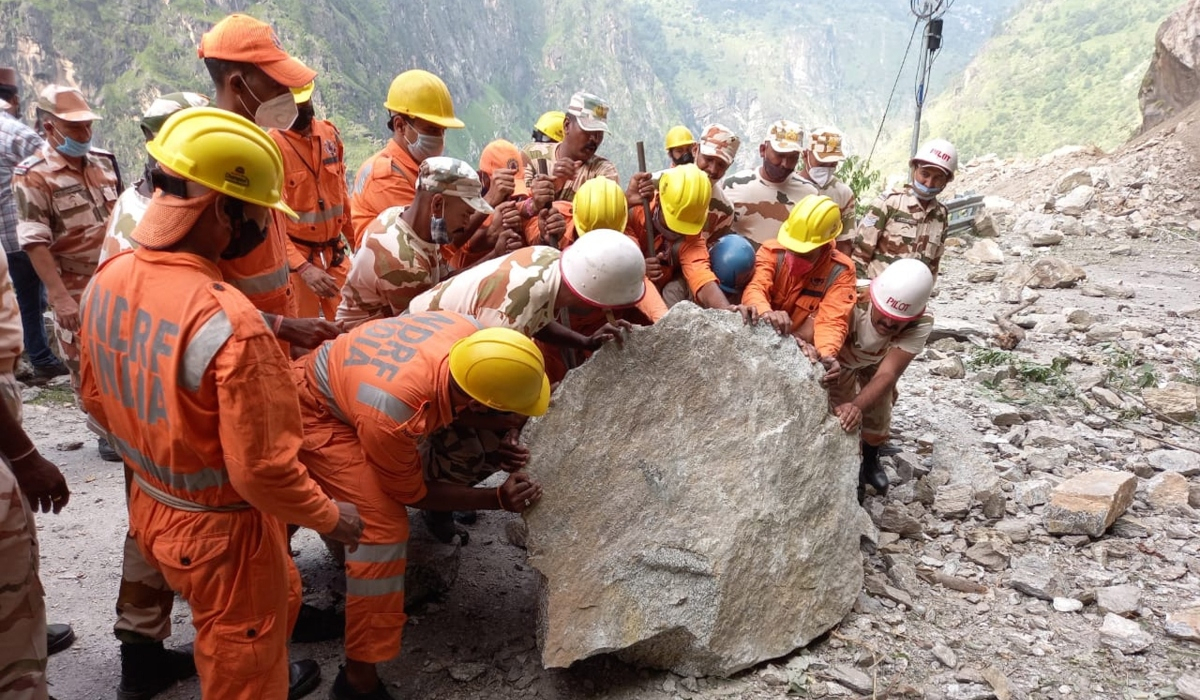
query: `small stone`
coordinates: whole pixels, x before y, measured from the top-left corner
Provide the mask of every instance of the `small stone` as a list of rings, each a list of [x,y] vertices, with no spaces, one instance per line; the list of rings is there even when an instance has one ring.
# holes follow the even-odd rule
[[[966,259],[973,264],[1000,264],[1004,262],[1004,254],[996,241],[989,238],[984,238],[976,241],[974,245],[965,254]]]
[[[1058,245],[1063,239],[1063,234],[1056,230],[1041,230],[1043,231],[1029,232],[1026,233],[1031,246],[1036,247],[1042,247]]]
[[[1165,625],[1165,630],[1168,636],[1189,641],[1200,642],[1200,607],[1192,607],[1167,614]]]
[[[1155,470],[1178,473],[1184,476],[1191,476],[1200,475],[1200,456],[1193,452],[1184,450],[1168,450],[1164,449],[1151,452],[1146,455],[1146,460]]]
[[[876,525],[882,530],[910,537],[920,534],[923,530],[921,522],[912,516],[904,506],[896,503],[888,503],[876,520]]]
[[[505,523],[505,536],[510,545],[523,549],[527,547],[528,529],[526,522],[522,519],[514,518]]]
[[[1095,470],[1081,474],[1062,483],[1053,490],[1051,500],[1044,513],[1045,527],[1052,534],[1075,534],[1099,537],[1132,503],[1137,483],[1137,477],[1130,473]]]
[[[769,663],[758,675],[768,686],[786,686],[789,682],[789,676],[785,670]]]
[[[1105,616],[1100,632],[1100,639],[1102,643],[1125,654],[1134,654],[1142,652],[1150,646],[1153,640],[1152,636],[1143,630],[1138,623],[1114,614],[1110,613]]]
[[[1194,420],[1197,414],[1197,395],[1196,388],[1190,385],[1178,383],[1170,383],[1163,388],[1146,388],[1142,390],[1142,397],[1148,407],[1155,412],[1177,421],[1186,422]]]
[[[952,670],[956,669],[958,665],[957,657],[954,651],[943,643],[936,643],[931,650],[935,658],[944,666]]]
[[[1024,424],[1024,420],[1019,412],[1015,411],[1002,411],[992,416],[992,423],[998,427],[1010,427],[1014,425]]]
[[[1069,171],[1059,178],[1056,182],[1053,189],[1054,194],[1059,195],[1064,195],[1079,187],[1092,187],[1095,183],[1091,174],[1087,169],[1081,168],[1076,168]]]
[[[1009,556],[997,550],[992,542],[979,542],[966,550],[963,555],[968,559],[991,571],[1001,571],[1007,568],[1009,563]]]
[[[1150,536],[1152,532],[1151,528],[1137,518],[1127,515],[1121,517],[1112,525],[1111,532],[1114,536],[1127,539],[1143,539]]]
[[[1014,485],[1012,493],[1013,500],[1029,508],[1044,504],[1050,500],[1053,487],[1049,481],[1042,479],[1036,479],[1018,483]]]
[[[1086,279],[1087,275],[1083,268],[1060,258],[1047,257],[1037,260],[1032,267],[1032,276],[1029,280],[1027,286],[1037,289],[1068,288],[1076,286],[1078,282]]]
[[[1098,386],[1092,388],[1090,392],[1095,399],[1107,408],[1116,409],[1120,409],[1124,406],[1124,402],[1118,394],[1104,387]]]
[[[1189,506],[1190,488],[1187,478],[1177,472],[1164,472],[1151,479],[1147,485],[1147,499],[1151,505],[1161,510],[1168,510],[1177,506]]]
[[[955,355],[940,360],[932,364],[929,371],[933,374],[952,379],[961,379],[965,377],[965,367],[961,359]]]
[[[1097,324],[1088,330],[1085,337],[1089,344],[1093,344],[1118,341],[1121,337],[1122,331],[1118,326],[1109,324]]]
[[[1091,207],[1095,194],[1095,188],[1089,185],[1080,185],[1054,200],[1054,210],[1059,213],[1070,216],[1080,217],[1086,209]]]
[[[828,674],[831,680],[861,695],[871,695],[875,689],[871,678],[866,674],[851,667],[842,665],[833,665],[828,669]]]
[[[1132,247],[1128,245],[1119,245],[1109,250],[1109,254],[1113,256],[1128,256],[1132,255],[1133,251]]]
[[[1007,536],[1012,543],[1017,544],[1023,543],[1028,541],[1030,537],[1030,526],[1026,521],[1011,519],[1006,519],[999,522],[994,526],[997,531]]]
[[[1179,700],[1200,700],[1200,677],[1192,675],[1184,675],[1177,680],[1175,686]]]
[[[966,516],[970,509],[972,503],[974,490],[971,484],[949,484],[937,488],[933,509],[937,513],[949,518],[961,518]]]
[[[1141,592],[1136,586],[1129,584],[1100,588],[1096,590],[1096,605],[1100,612],[1115,614],[1124,617],[1136,615],[1140,607],[1140,600]]]
[[[56,444],[55,447],[56,450],[65,452],[72,451],[76,451],[82,448],[85,444],[81,441],[69,441]]]
[[[1076,612],[1082,610],[1084,606],[1082,602],[1074,598],[1062,597],[1055,597],[1052,602],[1052,606],[1056,611],[1065,613]]]
[[[995,281],[998,275],[997,271],[993,269],[981,269],[977,270],[972,270],[967,276],[967,281],[970,283],[985,283]]]
[[[1013,570],[1008,581],[1010,587],[1026,595],[1043,600],[1051,601],[1056,597],[1061,597],[1066,595],[1068,591],[1067,583],[1060,573],[1046,560],[1035,555],[1024,555],[1014,562]]]
[[[464,662],[453,664],[448,668],[450,677],[456,681],[463,683],[469,683],[488,671],[489,665],[481,663]]]

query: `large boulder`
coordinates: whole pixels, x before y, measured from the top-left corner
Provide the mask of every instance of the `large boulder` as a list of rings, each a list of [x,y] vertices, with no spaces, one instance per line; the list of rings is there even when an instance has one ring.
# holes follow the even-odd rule
[[[746,328],[738,315],[680,303],[655,326],[634,330],[623,348],[609,344],[563,381],[546,416],[531,422],[524,432],[531,452],[528,469],[545,487],[542,502],[527,514],[529,562],[542,576],[537,635],[545,667],[563,667],[597,654],[615,652],[626,662],[693,675],[728,675],[802,647],[840,621],[851,609],[864,581],[859,538],[874,531],[856,500],[857,436],[844,433],[829,412],[827,393],[791,338],[781,338],[766,326]]]
[[[1139,92],[1139,99],[1143,116],[1142,131],[1146,131],[1200,99],[1200,0],[1188,0],[1163,22],[1156,35],[1155,52]]]

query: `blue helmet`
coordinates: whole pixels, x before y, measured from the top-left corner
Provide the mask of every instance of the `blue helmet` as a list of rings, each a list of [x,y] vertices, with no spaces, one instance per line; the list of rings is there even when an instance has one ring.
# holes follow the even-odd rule
[[[729,294],[739,294],[750,280],[753,273],[756,254],[755,249],[751,242],[743,236],[731,233],[720,238],[709,250],[710,261],[713,272],[717,277],[720,289]]]

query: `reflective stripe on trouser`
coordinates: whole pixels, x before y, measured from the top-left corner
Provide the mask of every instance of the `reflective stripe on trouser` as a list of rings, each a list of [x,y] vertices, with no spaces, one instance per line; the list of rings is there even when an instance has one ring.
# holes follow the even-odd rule
[[[132,534],[127,533],[124,543],[121,580],[119,586],[116,605],[117,620],[114,626],[114,634],[122,643],[142,643],[166,640],[171,634],[171,614],[175,594],[159,571],[148,563],[138,547]],[[127,504],[131,478],[131,471],[127,467],[125,471]]]
[[[473,486],[498,471],[498,467],[487,464],[487,454],[497,451],[502,436],[493,430],[470,428],[453,423],[434,433],[419,444],[419,454],[426,479]]]
[[[861,438],[870,445],[880,445],[889,438],[892,413],[892,407],[898,397],[898,391],[894,388],[891,395],[882,399],[862,412]],[[851,401],[870,382],[878,368],[878,365],[855,369],[842,368],[838,379],[829,391],[831,403],[835,406]]]
[[[0,562],[4,562],[0,569],[0,698],[7,700],[46,700],[48,696],[46,677],[47,654],[46,622],[43,590],[38,575],[38,548],[33,515],[17,485],[16,479],[5,461],[0,459]]]
[[[305,443],[299,457],[312,477],[332,499],[355,504],[364,523],[364,529],[360,545],[356,551],[346,553],[345,569],[347,581],[345,651],[347,659],[368,663],[377,663],[393,659],[400,651],[403,628],[407,618],[404,612],[404,581],[409,524],[405,506],[385,494],[377,472],[366,460],[354,428],[327,416],[323,419],[306,418],[304,427]]]
[[[202,697],[214,700],[285,700],[288,693],[288,665],[287,642],[300,602],[300,579],[288,552],[283,523],[254,509],[225,513],[196,513],[176,510],[151,499],[134,482],[130,495],[131,530],[147,562],[161,571],[168,584],[189,602],[195,631],[195,658]]]
[[[311,263],[324,270],[333,277],[335,285],[339,291],[333,298],[319,298],[297,272],[291,274],[298,310],[298,317],[303,318],[322,317],[331,322],[335,320],[336,312],[341,300],[340,290],[345,283],[350,267],[350,255],[344,255],[342,261],[339,265],[331,267],[322,267],[320,255],[313,255]],[[331,258],[331,252],[326,248],[325,253],[326,258]]]
[[[56,315],[54,325],[55,336],[58,344],[60,357],[69,370],[72,387],[75,393],[77,405],[79,403],[78,396],[80,384],[80,353],[77,333],[66,330],[58,324]],[[60,276],[65,287],[73,300],[82,307],[81,298],[91,277],[63,271]]]

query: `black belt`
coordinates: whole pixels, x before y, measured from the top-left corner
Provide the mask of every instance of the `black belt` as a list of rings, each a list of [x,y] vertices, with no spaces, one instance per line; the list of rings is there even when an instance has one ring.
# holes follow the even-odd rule
[[[308,262],[313,264],[313,257],[325,249],[332,249],[333,253],[328,267],[336,267],[344,261],[345,257],[345,247],[342,238],[339,236],[325,241],[317,242],[307,241],[288,235],[288,237],[295,245],[308,247],[310,250],[308,257]],[[322,254],[322,263],[324,263]]]

